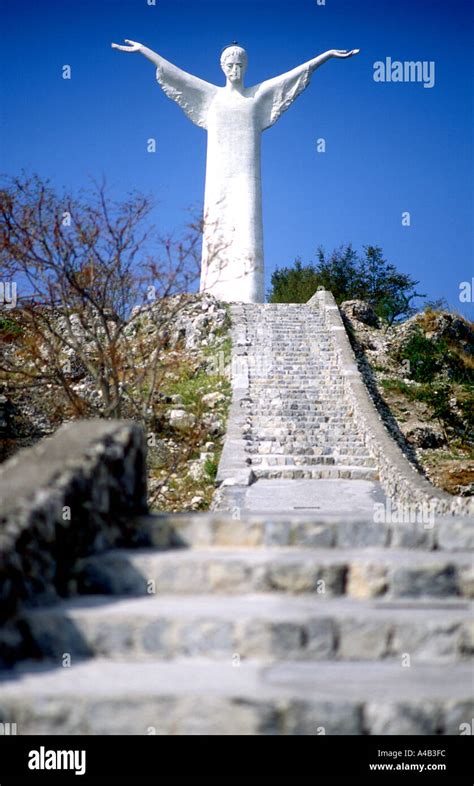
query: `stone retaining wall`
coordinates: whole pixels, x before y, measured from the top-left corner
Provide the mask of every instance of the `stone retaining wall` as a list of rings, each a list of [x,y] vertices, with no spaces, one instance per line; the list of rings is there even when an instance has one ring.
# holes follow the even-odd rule
[[[139,529],[132,523],[132,516],[147,511],[146,489],[145,443],[141,429],[131,422],[93,420],[65,424],[51,437],[30,448],[21,451],[0,467],[0,616],[4,619],[12,616],[21,605],[48,603],[67,593],[71,570],[77,558],[118,545],[132,545],[140,541]]]
[[[380,475],[380,481],[388,497],[400,504],[431,504],[436,514],[474,514],[474,501],[470,498],[453,496],[435,487],[411,464],[387,429],[368,391],[357,365],[357,361],[351,346],[338,308],[332,294],[326,291],[319,291],[309,300],[308,305],[313,305],[324,313],[327,327],[332,333],[336,347],[341,372],[345,379],[345,388],[347,396],[353,406],[355,419],[363,433],[367,446],[376,459]]]
[[[241,403],[249,396],[249,380],[247,328],[243,306],[238,304],[231,304],[232,374],[231,380],[232,386],[232,399],[228,414],[226,433],[216,479],[218,487],[211,508],[216,509],[221,508],[222,496],[228,494],[233,500],[232,504],[238,506],[238,490],[246,487],[252,483],[254,478],[251,468],[247,465],[247,457],[243,430],[247,419],[247,414]]]

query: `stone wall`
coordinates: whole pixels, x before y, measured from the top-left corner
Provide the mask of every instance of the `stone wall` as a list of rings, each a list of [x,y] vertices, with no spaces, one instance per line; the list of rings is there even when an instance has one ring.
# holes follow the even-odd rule
[[[0,615],[3,619],[12,617],[21,605],[36,605],[53,602],[59,597],[68,594],[71,571],[78,558],[118,545],[133,545],[140,542],[138,527],[132,523],[132,516],[147,511],[146,491],[145,444],[141,428],[130,422],[91,420],[65,424],[53,435],[33,447],[21,451],[0,467]]]
[[[332,332],[336,347],[341,374],[344,376],[346,393],[353,406],[356,421],[364,436],[367,446],[376,459],[379,470],[381,483],[388,497],[401,504],[432,504],[434,511],[438,514],[458,514],[465,515],[474,513],[474,500],[464,497],[454,497],[435,487],[410,463],[399,446],[389,433],[368,391],[357,365],[339,310],[331,293],[319,290],[307,303],[324,312],[327,329]]]
[[[214,509],[231,506],[238,506],[239,493],[242,496],[242,489],[251,484],[254,479],[252,471],[247,462],[247,456],[245,448],[244,431],[247,418],[247,414],[242,405],[249,395],[249,369],[247,328],[243,306],[237,303],[230,306],[231,319],[232,357],[231,365],[232,399],[228,414],[226,433],[216,479],[218,487],[211,506]],[[230,502],[223,502],[223,497],[229,497]]]

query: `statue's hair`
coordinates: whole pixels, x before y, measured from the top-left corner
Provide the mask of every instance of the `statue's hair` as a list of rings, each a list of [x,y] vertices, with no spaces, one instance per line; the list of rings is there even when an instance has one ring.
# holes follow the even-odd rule
[[[247,53],[245,49],[239,45],[237,41],[231,43],[233,44],[228,45],[222,49],[220,60],[221,67],[223,66],[226,60],[229,55],[237,52],[242,55],[242,59],[245,67],[247,67],[248,63],[248,57]]]

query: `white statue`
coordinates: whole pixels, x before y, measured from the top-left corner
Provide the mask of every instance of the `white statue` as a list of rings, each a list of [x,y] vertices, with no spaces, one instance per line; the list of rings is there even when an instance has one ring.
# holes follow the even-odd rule
[[[332,57],[347,58],[357,54],[359,50],[346,51],[330,50],[288,72],[246,89],[243,80],[248,61],[246,51],[235,43],[225,48],[221,56],[221,66],[227,81],[225,88],[216,86],[182,70],[142,44],[126,39],[127,46],[112,44],[113,48],[128,52],[139,52],[157,66],[156,78],[166,95],[178,103],[190,120],[208,132],[202,261],[200,290],[210,292],[223,301],[264,302],[263,238],[260,140],[262,131],[272,126],[309,84],[313,72]]]

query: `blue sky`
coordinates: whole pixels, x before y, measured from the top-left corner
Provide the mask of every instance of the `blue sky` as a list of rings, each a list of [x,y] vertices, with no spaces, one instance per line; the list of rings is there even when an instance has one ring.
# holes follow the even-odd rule
[[[330,61],[314,74],[310,87],[263,139],[264,232],[267,288],[273,268],[293,263],[296,255],[309,262],[320,244],[329,251],[342,243],[381,245],[389,261],[421,281],[419,288],[431,297],[445,296],[453,306],[474,318],[474,306],[459,303],[459,284],[474,277],[472,220],[473,212],[473,104],[472,27],[474,3],[467,0],[328,0],[321,6],[314,0],[158,0],[154,6],[139,0],[0,0],[3,33],[0,51],[1,82],[0,171],[12,174],[34,171],[50,178],[56,186],[77,189],[105,176],[111,195],[118,198],[134,187],[154,195],[159,203],[153,219],[163,233],[181,228],[188,219],[188,210],[202,207],[205,169],[206,132],[192,125],[178,107],[163,95],[155,81],[153,66],[139,54],[127,55],[111,49],[110,43],[130,38],[144,43],[184,69],[222,86],[225,80],[218,63],[221,48],[236,38],[249,53],[248,86],[287,70],[330,48],[361,48],[358,58]],[[374,63],[389,56],[394,60],[435,61],[435,86],[429,90],[419,83],[378,83],[373,80]],[[147,139],[156,138],[157,152],[147,153]],[[316,139],[326,139],[326,153],[317,153]],[[71,65],[72,79],[62,79],[62,66]],[[411,226],[401,226],[404,211],[411,212]]]

